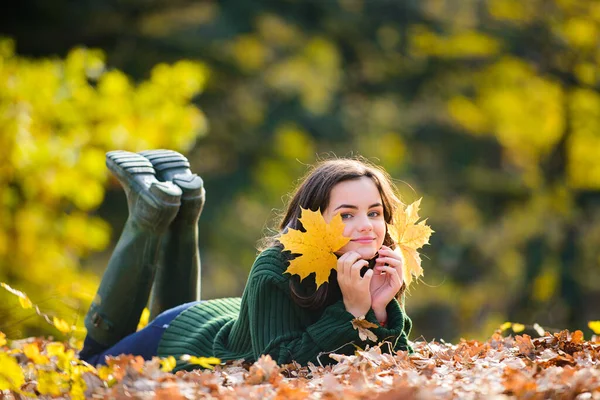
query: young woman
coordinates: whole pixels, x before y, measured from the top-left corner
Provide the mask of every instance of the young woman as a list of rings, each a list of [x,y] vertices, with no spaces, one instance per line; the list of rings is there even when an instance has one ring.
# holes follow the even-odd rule
[[[190,172],[187,160],[180,154],[164,149],[137,154],[121,151],[107,153],[107,165],[124,187],[128,197],[129,217],[85,321],[88,332],[80,357],[91,363],[102,363],[105,356],[125,353],[141,355],[148,359],[155,355],[180,357],[184,354],[219,357],[222,361],[244,359],[250,363],[266,353],[279,363],[333,362],[324,354],[331,352],[351,354],[357,347],[375,343],[361,341],[352,324],[353,319],[363,317],[378,326],[371,329],[380,341],[389,341],[394,350],[411,350],[407,340],[412,325],[403,308],[402,261],[386,228],[400,202],[389,176],[382,169],[356,159],[335,159],[319,163],[308,173],[291,198],[279,227],[281,234],[290,228],[303,230],[300,218],[302,208],[321,211],[327,222],[339,213],[345,224],[344,235],[352,239],[338,253],[337,271],[332,271],[328,282],[317,288],[312,275],[302,281],[284,272],[294,256],[277,241],[277,236],[266,240],[267,244],[254,262],[242,297],[199,301],[199,261],[196,226],[204,201],[204,192],[201,179]],[[147,302],[153,284],[150,305],[154,319],[147,327],[135,333],[140,314]],[[165,262],[157,267],[158,248],[161,240],[165,241]],[[179,360],[176,370],[198,367]]]

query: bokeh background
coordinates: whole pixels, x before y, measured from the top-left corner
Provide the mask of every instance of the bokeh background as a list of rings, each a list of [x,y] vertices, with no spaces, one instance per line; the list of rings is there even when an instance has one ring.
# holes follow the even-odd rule
[[[361,155],[384,166],[394,177],[407,204],[423,196],[422,213],[436,232],[423,250],[425,275],[407,297],[407,310],[415,322],[411,339],[485,339],[505,321],[542,325],[545,329],[587,329],[587,321],[600,318],[600,2],[589,0],[282,0],[278,1],[104,0],[17,1],[0,13],[0,185],[0,281],[26,292],[42,311],[79,326],[127,215],[124,193],[104,167],[104,152],[119,148],[133,151],[165,147],[182,151],[205,181],[208,199],[200,224],[203,298],[241,295],[260,238],[270,233],[290,191],[309,164],[322,157]],[[9,338],[61,334],[30,309],[21,309],[15,297],[2,290],[0,294],[0,328]]]

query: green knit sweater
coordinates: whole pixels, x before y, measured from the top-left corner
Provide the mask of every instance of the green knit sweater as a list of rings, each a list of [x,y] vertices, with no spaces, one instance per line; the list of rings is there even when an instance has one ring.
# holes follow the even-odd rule
[[[300,307],[290,298],[289,275],[284,273],[289,263],[280,248],[272,247],[262,252],[257,258],[250,272],[242,298],[229,298],[204,301],[186,310],[174,319],[166,330],[159,344],[158,355],[164,357],[171,355],[178,359],[185,354],[208,357],[215,356],[223,361],[244,359],[248,362],[255,362],[262,354],[269,354],[279,365],[295,361],[303,365],[310,361],[318,365],[317,357],[322,353],[334,351],[341,354],[352,354],[357,346],[363,347],[376,343],[361,341],[351,322],[354,317],[345,309],[339,287],[330,284],[327,305],[317,310]],[[407,340],[412,324],[395,298],[387,307],[388,319],[385,327],[380,327],[372,309],[367,313],[366,319],[378,325],[373,331],[380,341],[387,340],[393,344],[395,350],[410,349]],[[175,370],[198,368],[179,360]],[[326,354],[319,357],[321,364],[328,364],[333,361]]]

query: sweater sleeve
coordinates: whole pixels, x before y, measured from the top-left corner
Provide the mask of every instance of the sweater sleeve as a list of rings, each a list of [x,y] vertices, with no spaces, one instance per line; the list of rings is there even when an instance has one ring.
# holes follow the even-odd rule
[[[263,354],[268,354],[280,364],[288,363],[295,361],[303,365],[310,361],[318,363],[317,357],[323,352],[327,352],[347,347],[354,350],[352,343],[359,340],[357,331],[353,329],[351,322],[354,317],[346,311],[343,302],[339,301],[326,308],[318,320],[312,324],[303,328],[300,320],[298,308],[287,293],[270,276],[262,274],[254,277],[248,284],[250,334],[255,358],[257,359]],[[324,356],[320,357],[321,363],[330,363],[329,357]]]
[[[342,299],[324,309],[319,319],[308,326],[301,325],[298,315],[306,310],[300,311],[280,282],[267,274],[258,274],[248,284],[250,332],[255,359],[262,354],[268,354],[280,364],[289,363],[295,361],[303,365],[310,361],[317,363],[328,364],[333,361],[325,354],[319,357],[321,353],[335,352],[341,354],[352,354],[357,346],[364,348],[367,343],[360,340],[358,333],[352,326],[353,315],[346,311]],[[408,349],[405,331],[406,318],[398,303],[389,305],[389,327],[373,329],[380,342],[386,340],[394,343],[394,349]],[[367,317],[376,321],[375,313],[371,310]],[[410,330],[410,319],[408,326]]]
[[[378,338],[378,342],[386,341],[391,343],[394,351],[403,350],[407,350],[412,353],[413,351],[412,347],[408,344],[408,336],[410,333],[412,326],[412,321],[406,314],[400,304],[396,299],[393,299],[386,308],[387,316],[387,322],[385,326],[381,328],[373,310],[372,309],[366,314],[366,319],[379,326],[378,328],[374,328],[373,331]]]

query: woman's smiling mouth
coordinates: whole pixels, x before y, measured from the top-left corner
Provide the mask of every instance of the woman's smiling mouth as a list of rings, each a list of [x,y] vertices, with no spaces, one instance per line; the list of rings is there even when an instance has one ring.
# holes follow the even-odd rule
[[[369,244],[371,243],[376,239],[372,237],[358,237],[360,238],[353,239],[350,241],[355,242],[362,244]]]

